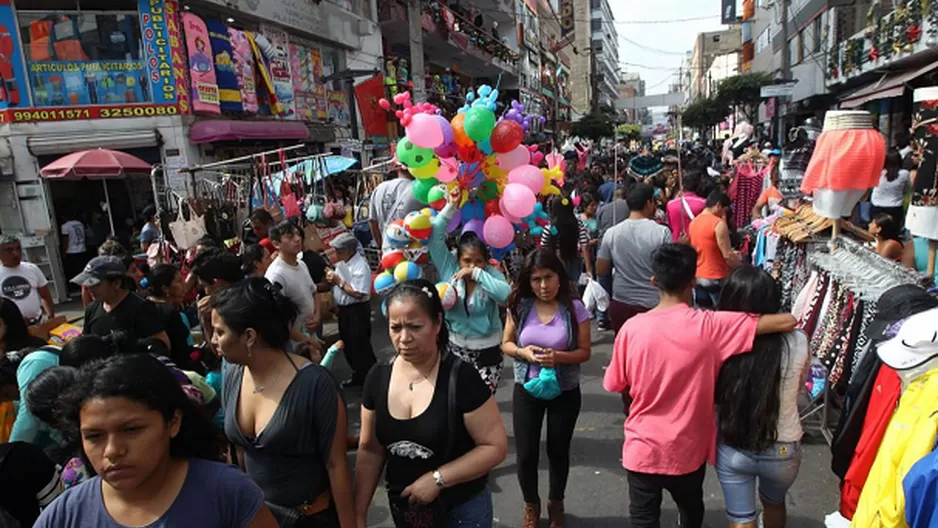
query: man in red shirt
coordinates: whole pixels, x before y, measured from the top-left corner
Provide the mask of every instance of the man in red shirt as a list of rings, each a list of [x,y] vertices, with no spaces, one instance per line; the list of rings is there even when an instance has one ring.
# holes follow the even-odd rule
[[[624,426],[623,465],[628,474],[631,524],[632,528],[659,528],[662,490],[667,490],[679,507],[683,528],[700,528],[704,517],[703,488],[706,461],[714,458],[716,441],[714,398],[715,385],[722,363],[731,356],[750,351],[756,335],[792,331],[797,321],[789,314],[759,316],[752,314],[695,310],[690,306],[695,282],[697,255],[693,247],[683,244],[666,244],[655,251],[652,258],[653,284],[659,289],[660,301],[657,307],[626,322],[616,337],[612,359],[602,383],[608,392],[627,393],[633,399]],[[681,329],[673,332],[664,332],[660,329]]]

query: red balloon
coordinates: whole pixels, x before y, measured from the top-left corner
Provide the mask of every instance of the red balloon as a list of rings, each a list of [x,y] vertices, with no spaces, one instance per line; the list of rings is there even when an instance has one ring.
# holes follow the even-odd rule
[[[490,141],[493,151],[497,153],[506,153],[512,151],[520,145],[524,136],[524,131],[521,125],[514,121],[505,119],[499,122],[493,130],[490,137]]]
[[[484,209],[485,215],[487,218],[501,213],[498,200],[490,200],[484,204]]]
[[[457,152],[458,156],[460,160],[466,163],[474,163],[479,162],[483,159],[483,155],[475,145],[468,147],[458,147]]]

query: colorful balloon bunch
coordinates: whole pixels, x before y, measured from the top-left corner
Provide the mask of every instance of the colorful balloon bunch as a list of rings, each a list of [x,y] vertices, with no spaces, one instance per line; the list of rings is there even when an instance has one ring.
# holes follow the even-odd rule
[[[419,211],[412,211],[404,219],[390,222],[386,228],[384,234],[385,239],[391,248],[384,252],[381,259],[381,266],[384,271],[376,275],[373,284],[375,292],[382,295],[386,293],[398,283],[408,280],[416,279],[421,277],[420,265],[426,264],[429,258],[426,246],[432,231],[432,217],[438,213],[434,210],[427,207]]]
[[[395,97],[396,102],[404,107],[395,112],[407,132],[396,148],[397,159],[416,179],[413,186],[414,197],[438,211],[446,205],[448,196],[459,196],[459,209],[449,226],[450,233],[462,226],[464,231],[475,231],[498,255],[511,249],[516,231],[539,234],[546,224],[546,217],[537,196],[559,195],[563,177],[563,167],[551,166],[544,170],[538,167],[544,158],[535,145],[530,146],[523,144],[525,133],[535,116],[524,114],[524,106],[514,100],[501,118],[496,117],[498,90],[484,84],[467,96],[465,104],[451,120],[447,121],[432,104],[411,105],[409,92]],[[383,99],[380,106],[390,110],[390,103]]]

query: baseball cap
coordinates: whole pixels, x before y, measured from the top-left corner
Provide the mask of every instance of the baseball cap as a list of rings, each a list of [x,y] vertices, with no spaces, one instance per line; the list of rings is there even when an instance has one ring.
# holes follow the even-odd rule
[[[104,280],[121,278],[126,275],[127,269],[123,262],[120,258],[113,256],[100,256],[91,259],[80,274],[70,280],[72,283],[87,287],[94,286]]]
[[[883,293],[877,302],[875,316],[868,326],[866,331],[869,338],[875,341],[880,341],[884,336],[885,331],[893,324],[917,313],[934,308],[938,308],[938,298],[930,294],[924,289],[918,286],[910,284],[906,284],[893,287]]]
[[[330,247],[337,250],[347,249],[353,251],[357,249],[359,243],[357,238],[351,233],[346,232],[339,235],[329,242]]]
[[[896,370],[904,370],[917,367],[938,356],[938,307],[933,309],[918,313],[909,317],[903,321],[895,336],[879,345],[877,351],[881,360],[887,365]]]

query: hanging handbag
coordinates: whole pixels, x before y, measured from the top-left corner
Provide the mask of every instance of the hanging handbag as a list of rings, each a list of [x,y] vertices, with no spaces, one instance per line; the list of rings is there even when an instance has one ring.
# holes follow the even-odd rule
[[[430,504],[412,504],[408,497],[402,497],[399,492],[388,491],[389,503],[395,526],[406,528],[438,527],[447,525],[448,510],[442,495]],[[448,385],[447,402],[447,437],[443,460],[444,464],[452,458],[455,445],[455,434],[460,415],[456,403],[457,379],[460,360],[454,357],[450,368]],[[388,368],[388,375],[384,385],[382,394],[386,395],[392,369]]]
[[[283,220],[283,212],[280,206],[278,205],[277,200],[270,186],[271,180],[270,168],[265,157],[262,153],[260,157],[261,169],[261,185],[263,197],[264,209],[268,211],[273,219],[274,224],[278,223]]]
[[[190,219],[186,220],[183,214],[183,206],[187,205],[184,200],[180,199],[178,205],[178,212],[176,220],[169,223],[169,227],[178,248],[183,249],[188,249],[196,246],[199,239],[206,235],[206,230],[204,222],[204,216],[197,216],[193,208],[189,205]]]
[[[288,173],[286,163],[286,158],[282,148],[278,152],[280,161],[281,173],[283,176],[281,183],[281,191],[280,196],[286,217],[290,219],[300,218],[301,214],[299,204],[296,195],[293,191],[290,180],[292,175]]]

